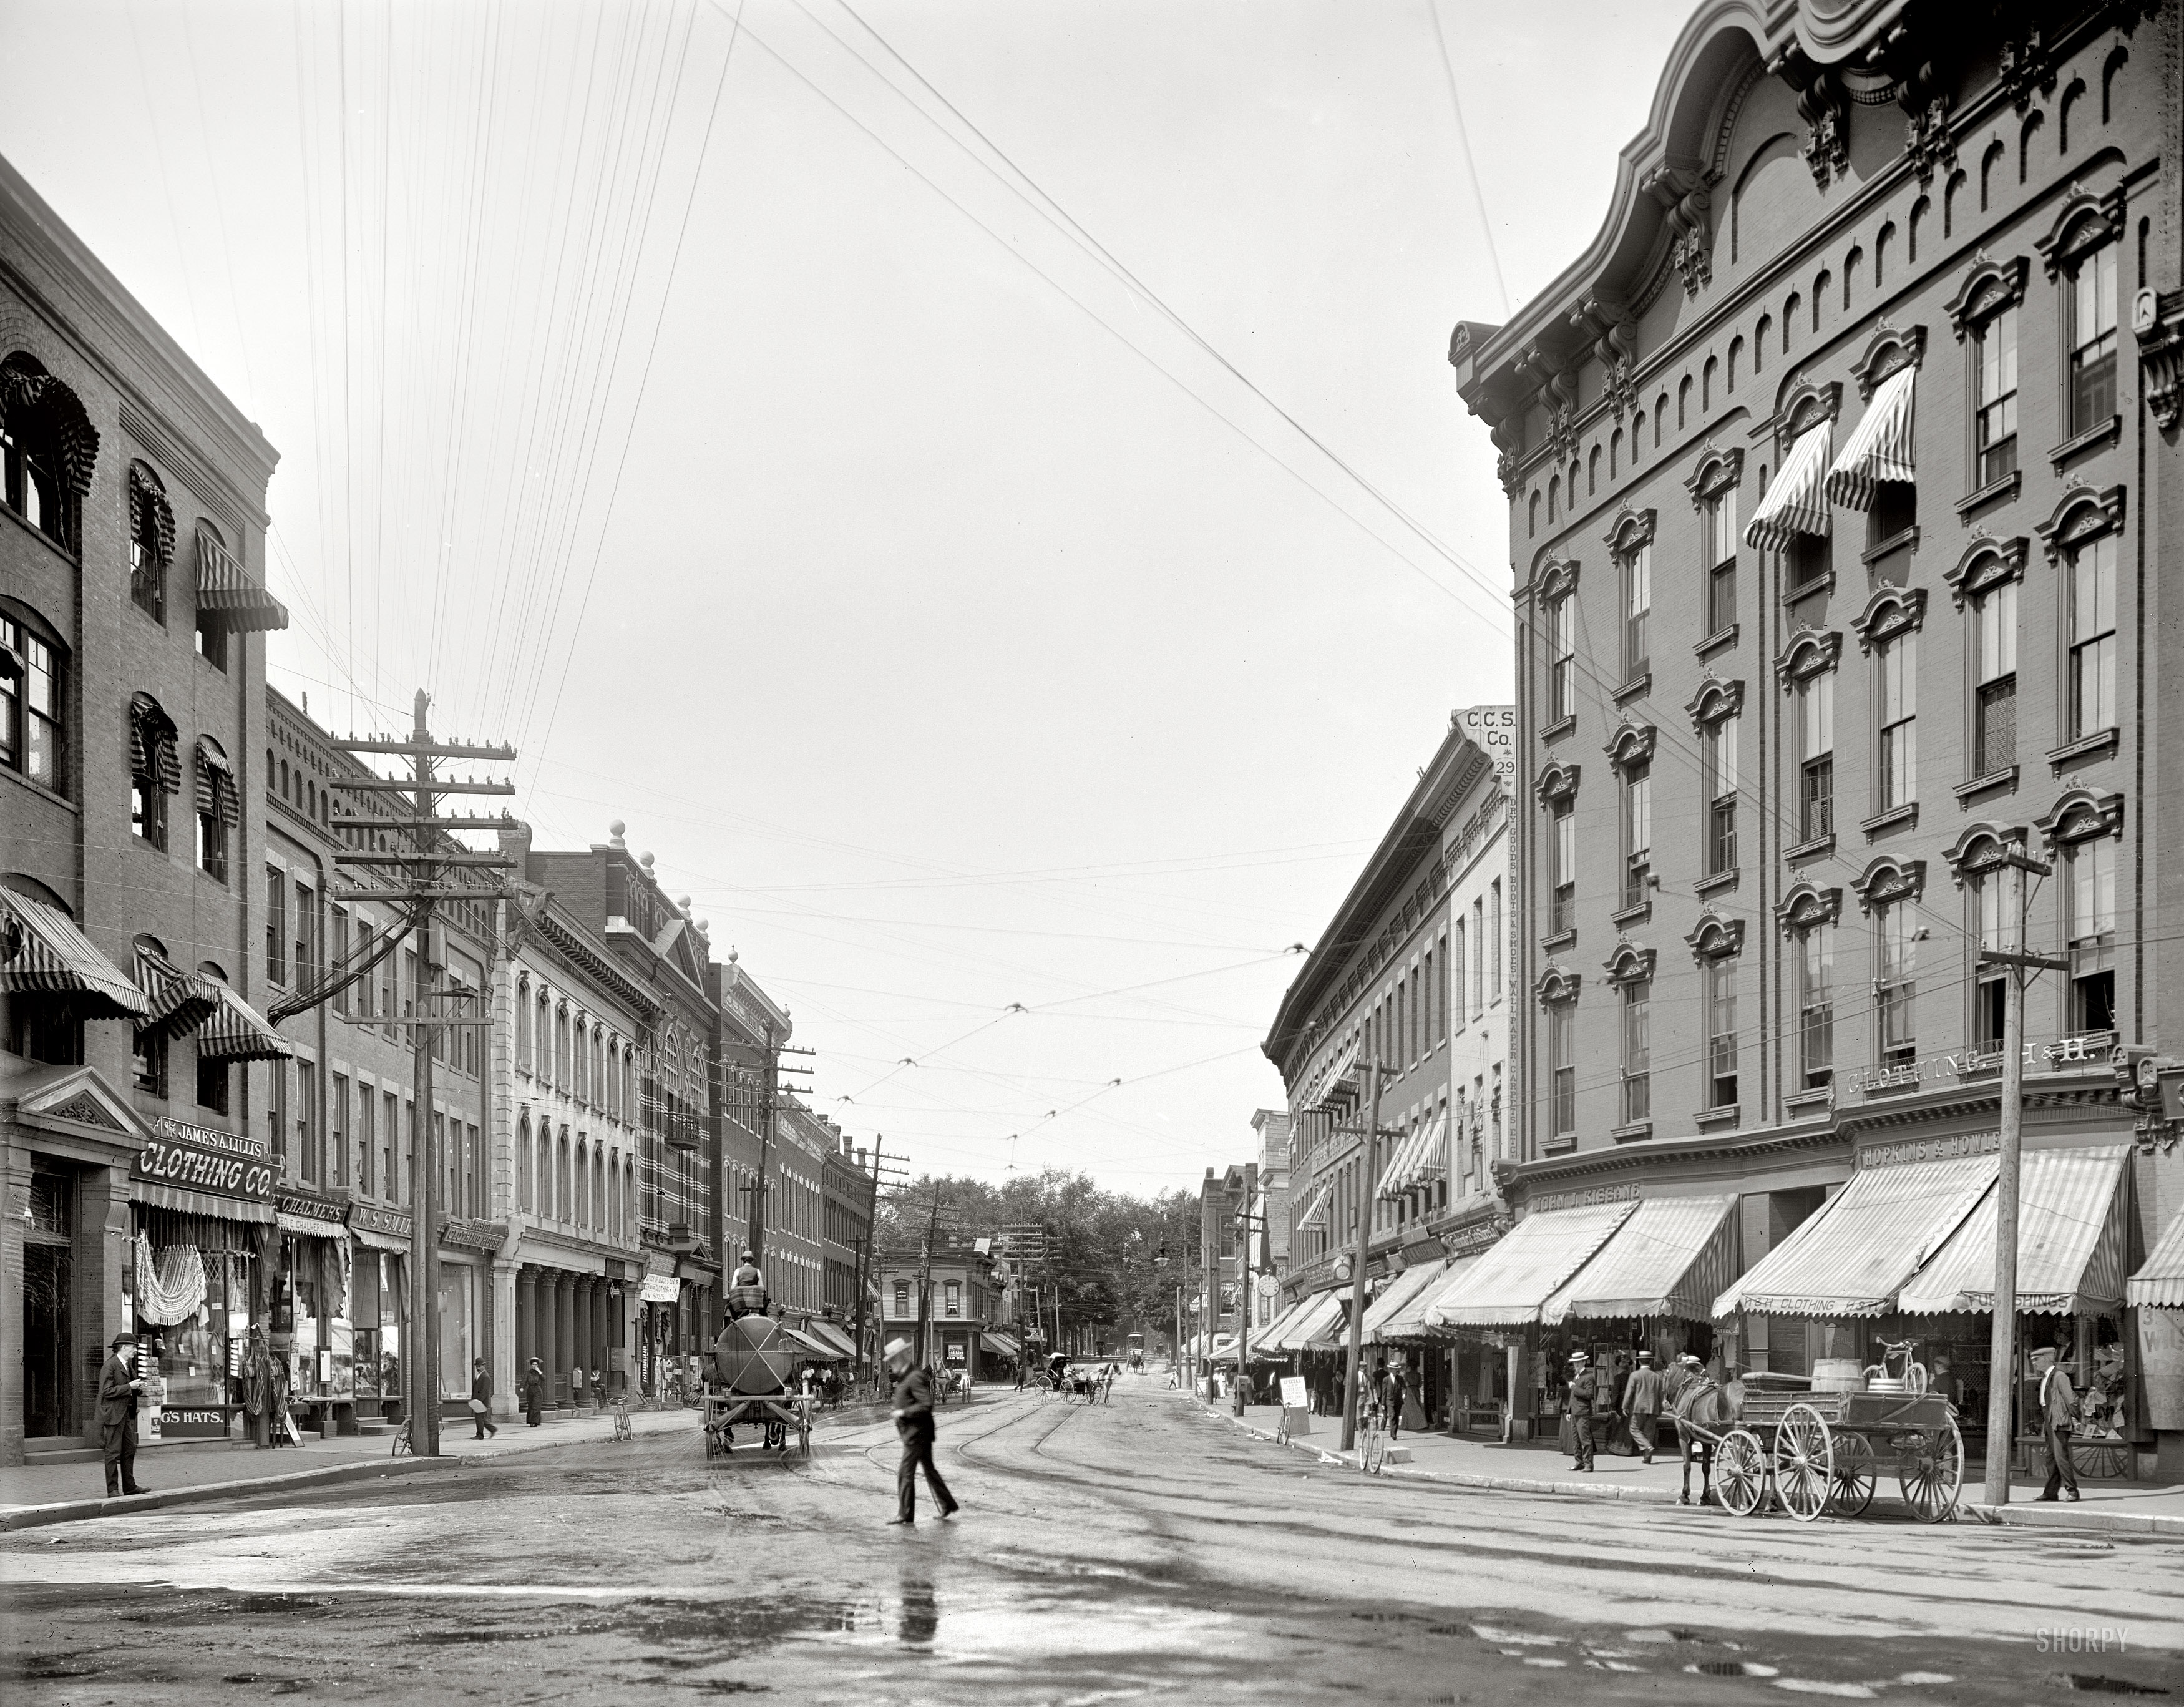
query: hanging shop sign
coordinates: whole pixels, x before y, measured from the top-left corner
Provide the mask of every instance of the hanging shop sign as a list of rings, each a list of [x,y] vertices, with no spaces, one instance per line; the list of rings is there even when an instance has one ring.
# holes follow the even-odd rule
[[[341,1236],[346,1216],[347,1205],[283,1191],[276,1196],[276,1220],[283,1232],[331,1239]]]
[[[506,1236],[506,1226],[503,1221],[450,1217],[445,1219],[441,1230],[441,1247],[496,1252],[501,1248]]]
[[[405,1241],[412,1238],[413,1226],[409,1212],[387,1209],[359,1202],[350,1207],[348,1221],[352,1228]]]
[[[1888,1068],[1862,1068],[1845,1074],[1841,1084],[1847,1091],[1871,1095],[1908,1090],[1924,1083],[2001,1070],[2001,1050],[1961,1049],[1919,1057]],[[2107,1064],[2115,1034],[2103,1031],[2066,1036],[2044,1041],[2029,1040],[2023,1046],[2023,1066],[2026,1071],[2049,1071]]]
[[[1462,1258],[1475,1254],[1497,1242],[1513,1224],[1508,1217],[1496,1216],[1440,1234],[1440,1245],[1450,1258]]]
[[[1912,1140],[1869,1146],[1858,1152],[1857,1165],[1861,1169],[1970,1157],[1999,1152],[1999,1131],[1991,1131]]]
[[[151,1124],[153,1135],[140,1149],[131,1166],[131,1178],[187,1190],[213,1191],[267,1204],[271,1199],[277,1170],[268,1162],[265,1143],[245,1134],[223,1132],[163,1117]]]

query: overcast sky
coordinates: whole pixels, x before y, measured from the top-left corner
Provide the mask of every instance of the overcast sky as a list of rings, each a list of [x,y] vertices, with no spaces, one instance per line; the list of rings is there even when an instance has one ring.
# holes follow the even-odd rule
[[[1130,1190],[1184,1185],[1247,1152],[1251,1111],[1283,1100],[1258,1046],[1288,982],[1459,706],[1509,697],[1507,518],[1485,432],[1463,412],[1444,353],[1455,320],[1499,321],[1590,241],[1688,3],[1442,4],[1446,64],[1426,0],[747,1],[638,3],[222,4],[0,0],[8,67],[0,148],[279,449],[270,580],[296,617],[271,643],[272,678],[336,729],[392,726],[425,685],[441,731],[521,745],[519,807],[546,847],[605,841],[612,818],[794,1016],[823,1111],[933,1172],[1079,1166]]]

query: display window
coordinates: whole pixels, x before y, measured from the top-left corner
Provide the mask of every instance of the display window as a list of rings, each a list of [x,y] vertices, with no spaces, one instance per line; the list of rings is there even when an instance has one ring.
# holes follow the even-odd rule
[[[133,1328],[139,1336],[139,1370],[152,1380],[140,1408],[140,1424],[147,1439],[220,1438],[226,1436],[240,1406],[241,1353],[252,1319],[253,1285],[258,1258],[252,1226],[140,1204],[125,1279]]]

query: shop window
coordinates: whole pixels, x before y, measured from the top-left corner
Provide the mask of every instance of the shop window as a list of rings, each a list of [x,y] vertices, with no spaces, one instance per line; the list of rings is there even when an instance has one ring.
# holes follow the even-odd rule
[[[1801,1066],[1804,1089],[1820,1089],[1831,1085],[1833,1068],[1833,1000],[1835,924],[1824,921],[1808,927],[1799,943],[1799,1001]]]

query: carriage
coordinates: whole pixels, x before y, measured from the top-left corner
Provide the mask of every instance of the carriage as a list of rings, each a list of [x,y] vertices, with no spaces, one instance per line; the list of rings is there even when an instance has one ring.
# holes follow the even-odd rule
[[[1928,1391],[1925,1367],[1909,1361],[1908,1347],[1892,1347],[1884,1363],[1865,1370],[1861,1390],[1818,1390],[1806,1378],[1752,1374],[1729,1385],[1716,1426],[1680,1409],[1678,1427],[1713,1451],[1715,1487],[1724,1509],[1741,1517],[1762,1509],[1770,1492],[1792,1519],[1810,1523],[1830,1509],[1842,1516],[1858,1516],[1870,1506],[1883,1470],[1892,1466],[1903,1501],[1918,1520],[1936,1524],[1953,1517],[1962,1487],[1965,1454],[1954,1407],[1945,1396]]]
[[[775,1318],[754,1312],[728,1320],[706,1361],[703,1392],[705,1448],[708,1460],[733,1451],[732,1431],[739,1423],[760,1426],[763,1448],[785,1456],[809,1457],[814,1398],[799,1388],[799,1374],[810,1352]]]

